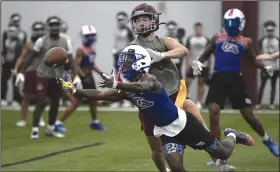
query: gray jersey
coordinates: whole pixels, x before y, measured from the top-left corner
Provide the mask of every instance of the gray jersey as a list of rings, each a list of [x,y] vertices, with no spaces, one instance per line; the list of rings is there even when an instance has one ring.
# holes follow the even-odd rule
[[[176,92],[179,88],[180,81],[179,74],[179,73],[175,65],[171,60],[172,59],[165,59],[161,61],[156,63],[153,63],[149,72],[150,73],[156,77],[164,86],[169,96]],[[150,41],[141,39],[139,36],[130,44],[134,44],[142,46],[142,47],[152,49],[159,52],[166,52],[167,50],[164,44],[163,39],[156,36],[154,40]]]
[[[32,62],[25,71],[26,72],[36,71],[38,67],[40,60],[42,60],[42,57],[35,57]],[[33,43],[29,46],[31,46],[31,48],[35,45]]]
[[[62,77],[64,72],[64,67],[63,65],[59,67],[55,68],[53,68],[49,67],[44,64],[44,61],[46,57],[44,56],[46,52],[50,49],[54,47],[60,47],[65,49],[68,53],[68,54],[72,54],[72,49],[71,42],[64,37],[60,36],[59,39],[55,40],[51,38],[50,37],[49,35],[45,35],[37,40],[33,48],[35,52],[40,52],[40,57],[43,57],[41,61],[40,59],[39,65],[37,69],[39,76],[46,78],[51,78],[55,79],[56,76],[58,76]]]
[[[131,30],[128,26],[126,27],[124,27],[115,31],[115,41],[114,48],[116,52],[120,52],[121,51],[131,43],[131,42],[134,38],[133,32]]]
[[[279,51],[279,38],[277,37],[270,38],[264,37],[262,39],[261,37],[259,44],[261,51],[261,53],[265,53],[272,54],[278,51]],[[267,65],[268,64],[270,64],[277,70],[279,70],[279,58],[275,59],[269,60],[266,60]]]
[[[188,58],[190,63],[202,54],[206,48],[207,44],[209,43],[209,39],[205,36],[198,36],[192,35],[187,39],[186,46],[188,48],[189,52]],[[208,61],[207,60],[204,64],[207,66],[208,65]]]

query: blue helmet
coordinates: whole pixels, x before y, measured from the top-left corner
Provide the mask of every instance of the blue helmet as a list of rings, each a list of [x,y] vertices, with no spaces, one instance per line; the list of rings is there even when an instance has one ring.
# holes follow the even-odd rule
[[[229,9],[224,15],[224,28],[227,34],[232,37],[237,36],[242,32],[245,26],[245,17],[243,13],[238,9]]]

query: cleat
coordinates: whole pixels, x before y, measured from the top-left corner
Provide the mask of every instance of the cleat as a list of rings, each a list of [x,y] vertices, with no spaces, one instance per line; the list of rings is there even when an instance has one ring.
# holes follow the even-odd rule
[[[45,127],[45,123],[43,119],[44,118],[40,118],[39,126],[41,127]]]
[[[216,163],[214,161],[210,161],[206,163],[206,166],[216,166]]]
[[[47,126],[45,129],[45,134],[47,137],[51,137],[62,138],[66,136],[60,133],[55,131],[53,127],[53,130],[52,127]]]
[[[275,144],[271,138],[270,137],[267,141],[263,141],[263,145],[264,143],[265,145],[270,151],[274,156],[279,157],[279,147]]]
[[[90,124],[90,128],[93,129],[102,131],[106,130],[106,127],[102,126],[104,125],[99,122],[98,123],[94,122],[91,122]]]
[[[64,126],[63,124],[56,124],[55,127],[55,131],[60,132],[67,132],[67,130]]]
[[[242,144],[248,146],[253,146],[254,144],[254,142],[253,138],[249,135],[243,132],[240,132],[236,130],[230,128],[226,128],[224,131],[224,135],[226,136],[230,133],[234,133],[236,136],[236,144]]]
[[[236,168],[234,166],[228,165],[226,160],[217,160],[219,161],[217,167],[217,172],[235,172],[236,170]]]
[[[17,125],[15,126],[20,127],[25,127],[26,125],[26,121],[22,120],[21,120],[15,124]]]
[[[37,131],[32,131],[30,137],[32,139],[39,139],[39,132]]]
[[[261,108],[261,107],[258,103],[255,107],[256,110],[260,110]]]

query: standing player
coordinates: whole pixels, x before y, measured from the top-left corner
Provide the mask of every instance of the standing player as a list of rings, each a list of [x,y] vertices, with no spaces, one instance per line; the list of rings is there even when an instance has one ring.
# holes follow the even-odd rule
[[[52,137],[64,137],[64,135],[60,133],[55,131],[55,126],[54,126],[58,112],[59,105],[59,101],[61,96],[61,89],[56,83],[56,76],[62,76],[64,72],[64,68],[63,66],[55,68],[51,68],[45,65],[43,58],[38,66],[37,70],[36,87],[36,104],[35,109],[33,115],[33,125],[31,133],[31,139],[39,139],[39,129],[38,127],[40,118],[45,108],[47,103],[46,101],[47,97],[50,98],[51,102],[49,112],[49,121],[47,126],[45,130],[45,135]],[[28,60],[26,61],[24,69],[37,57],[42,57],[49,50],[54,47],[60,47],[66,49],[69,55],[68,58],[70,61],[70,63],[73,63],[72,51],[72,47],[70,42],[65,38],[60,35],[61,19],[56,16],[52,16],[47,19],[47,24],[49,33],[42,37],[37,40],[34,46],[30,56]],[[74,69],[77,67],[72,64]]]
[[[168,37],[159,37],[154,34],[159,28],[159,14],[152,6],[145,3],[142,3],[134,8],[131,14],[131,22],[133,31],[138,35],[137,37],[131,44],[139,45],[147,49],[153,59],[153,63],[151,68],[149,72],[154,75],[157,79],[161,81],[165,88],[169,97],[175,103],[181,108],[192,113],[204,126],[206,129],[207,127],[201,115],[199,110],[196,106],[190,99],[186,99],[187,93],[184,81],[180,81],[179,74],[177,69],[175,65],[171,60],[173,58],[178,58],[183,57],[187,55],[188,51],[185,47],[172,38]],[[145,115],[141,112],[139,112],[139,117],[141,122],[142,128],[145,134],[152,153],[151,155],[154,162],[157,167],[160,171],[165,171],[165,164],[163,155],[163,151],[161,147],[161,141],[153,135],[153,122],[145,117]],[[127,77],[130,77],[128,73]]]
[[[252,41],[250,38],[242,36],[241,33],[245,25],[245,16],[239,9],[229,9],[224,16],[224,26],[226,32],[215,35],[211,40],[205,51],[199,56],[199,58],[192,63],[194,74],[200,74],[204,62],[208,60],[213,52],[215,57],[214,72],[206,100],[206,104],[208,107],[210,115],[210,129],[216,139],[220,140],[220,128],[219,124],[220,110],[224,108],[225,99],[227,95],[231,102],[233,109],[239,109],[242,115],[245,120],[259,136],[261,136],[265,145],[271,152],[274,156],[279,156],[279,149],[278,147],[267,134],[264,129],[258,118],[254,115],[252,106],[249,98],[246,93],[240,70],[241,61],[243,57],[251,59],[255,66],[261,69],[264,69],[271,73],[273,68],[270,66],[266,66],[260,61],[255,60],[255,53],[252,46]]]
[[[276,109],[275,108],[274,103],[276,92],[276,82],[278,78],[280,73],[279,70],[279,60],[275,59],[277,60],[266,60],[265,63],[277,65],[276,69],[274,72],[272,77],[269,76],[265,70],[261,70],[261,84],[259,89],[258,96],[257,104],[255,107],[256,109],[260,109],[261,101],[262,101],[263,93],[266,83],[268,79],[271,79],[270,106],[268,107],[272,110]],[[279,51],[279,39],[275,34],[276,25],[274,21],[268,21],[264,23],[264,30],[266,35],[260,39],[259,46],[260,51],[261,49],[261,53],[265,53],[272,54],[278,51]]]
[[[93,70],[99,74],[99,75],[103,75],[103,73],[98,67],[95,62],[96,58],[96,39],[97,33],[95,28],[91,25],[83,25],[81,29],[81,36],[83,44],[77,49],[75,61],[76,65],[82,70],[79,70],[79,75],[75,76],[74,80],[74,84],[81,86],[85,89],[96,89],[96,85],[94,79],[92,71]],[[76,110],[76,109],[80,103],[80,100],[74,100],[71,105],[67,108],[61,117],[56,123],[55,127],[57,131],[67,131],[65,127],[63,126],[63,122],[67,119],[72,112]],[[105,129],[103,125],[101,124],[97,118],[97,104],[96,100],[89,100],[89,106],[92,120],[89,126],[93,129],[99,130],[103,130]]]
[[[149,69],[151,66],[151,58],[149,54],[143,47],[136,45],[130,45],[121,52],[119,58],[119,77],[117,78],[113,68],[113,74],[110,78],[101,80],[101,87],[107,87],[111,89],[118,89],[124,92],[110,91],[102,92],[92,89],[83,90],[81,89],[76,89],[71,82],[64,82],[60,77],[58,80],[62,87],[71,94],[92,99],[92,98],[116,101],[126,97],[133,101],[140,111],[149,119],[154,122],[153,132],[156,137],[161,139],[165,157],[168,164],[172,171],[177,172],[184,172],[185,170],[183,163],[183,156],[185,145],[194,148],[192,149],[204,150],[214,157],[224,160],[229,158],[234,148],[235,143],[250,146],[254,144],[253,140],[248,134],[227,128],[224,132],[226,139],[220,142],[216,139],[211,134],[197,119],[195,119],[191,113],[183,110],[174,104],[167,94],[161,82],[156,79],[154,75],[148,74]],[[218,171],[221,171],[220,166],[218,166]],[[127,75],[131,76],[128,79]]]
[[[114,47],[112,51],[114,58],[114,67],[117,68],[117,64],[119,52],[123,50],[127,45],[133,41],[135,37],[134,36],[133,32],[131,30],[128,25],[128,15],[126,12],[122,11],[121,11],[116,14],[117,25],[117,29],[115,32],[115,40]],[[113,102],[111,105],[112,108],[114,108],[118,107],[122,105],[122,107],[130,107],[133,105],[128,100],[124,100],[121,102]]]
[[[35,96],[36,92],[36,70],[40,62],[41,58],[42,57],[35,58],[30,66],[26,69],[24,74],[22,73],[18,73],[19,70],[23,62],[30,54],[33,46],[37,40],[39,38],[44,35],[46,31],[45,29],[45,25],[42,21],[37,21],[32,24],[31,30],[32,29],[30,42],[26,42],[26,43],[15,65],[14,70],[13,70],[16,75],[16,81],[15,85],[17,86],[20,81],[24,82],[24,86],[23,93],[24,91],[23,99],[21,103],[20,121],[16,123],[16,126],[21,127],[25,126],[26,125],[26,121],[29,104],[33,96]],[[40,126],[44,126],[45,124],[41,117],[40,124]]]
[[[191,84],[195,76],[193,75],[193,71],[190,65],[189,65],[191,60],[192,61],[200,55],[204,51],[206,47],[209,42],[208,38],[202,34],[202,24],[198,22],[194,24],[194,27],[195,33],[187,39],[186,46],[189,50],[189,55],[187,59],[186,60],[187,64],[187,68],[186,83],[188,89],[190,89]],[[198,85],[197,90],[197,102],[196,104],[199,109],[203,108],[202,107],[201,102],[203,101],[204,91],[204,85],[208,80],[209,74],[209,70],[211,65],[210,63],[211,61],[209,60],[202,69],[202,73],[198,76],[197,85]]]

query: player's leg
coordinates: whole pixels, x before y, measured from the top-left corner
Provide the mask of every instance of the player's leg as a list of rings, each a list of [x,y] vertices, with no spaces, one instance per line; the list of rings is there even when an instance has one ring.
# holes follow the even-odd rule
[[[164,135],[161,136],[163,150],[165,159],[171,171],[178,172],[184,172],[188,171],[184,168],[183,161],[183,157],[185,146],[181,144],[176,140],[170,137],[168,137]]]
[[[47,99],[49,83],[48,84],[48,79],[39,77],[36,77],[36,100],[35,109],[33,113],[33,125],[31,133],[31,139],[35,139],[39,138],[39,122],[43,112],[47,104],[46,99]]]
[[[186,86],[189,91],[190,89],[190,85],[191,87],[192,82],[195,77],[193,74],[193,70],[190,66],[186,73]]]
[[[256,109],[260,109],[262,99],[263,95],[263,92],[267,81],[269,77],[269,76],[266,71],[262,70],[260,74],[261,79],[261,83],[258,93],[257,105],[255,107]]]
[[[234,109],[239,109],[242,115],[245,120],[258,135],[262,137],[263,141],[263,142],[275,156],[279,156],[279,149],[278,147],[267,134],[265,131],[263,126],[260,121],[254,113],[253,110],[251,102],[245,91],[245,87],[243,83],[242,79],[240,76],[233,80],[233,82],[232,86],[229,90],[229,94],[228,95],[232,105],[233,110]]]
[[[203,101],[204,89],[204,78],[201,76],[199,76],[197,80],[197,103],[196,103],[200,110],[201,108],[202,110],[202,106],[201,102]]]
[[[63,92],[68,98],[71,102],[70,106],[68,106],[59,119],[55,123],[55,130],[58,131],[66,132],[68,130],[64,127],[64,123],[68,118],[76,109],[79,106],[80,102],[78,99],[71,95],[70,95],[65,92]]]
[[[64,135],[55,131],[55,123],[58,113],[59,105],[59,101],[62,95],[62,89],[57,83],[56,79],[48,79],[49,88],[48,91],[48,95],[51,100],[51,102],[49,112],[49,119],[47,127],[45,129],[45,135],[49,137],[56,137],[60,138],[65,136]]]
[[[153,131],[154,126],[151,120],[149,120],[146,116],[139,112],[139,119],[141,123],[141,130],[145,131],[144,132],[148,143],[151,151],[151,156],[154,163],[160,172],[165,172],[167,168],[165,164],[164,156],[162,147],[162,143],[160,139],[154,136]]]
[[[98,120],[97,113],[97,101],[95,100],[89,100],[89,107],[91,115],[91,119],[92,119],[89,125],[90,127],[90,128],[98,130],[105,130],[105,126]],[[92,73],[91,72],[87,74],[88,81],[86,82],[83,80],[82,79],[82,84],[84,89],[96,89],[96,86],[94,78]]]
[[[16,123],[16,126],[20,127],[24,127],[26,125],[26,121],[28,110],[29,104],[32,97],[32,96],[36,94],[36,72],[26,72],[25,74],[25,78],[23,92],[23,98],[21,104],[20,117],[20,121]]]
[[[2,67],[1,76],[1,105],[7,105],[7,103],[8,103],[6,99],[8,97],[6,97],[8,89],[8,81],[12,73],[11,72],[11,68],[12,70],[11,66],[13,66],[9,63],[5,63]]]
[[[270,100],[270,104],[269,108],[272,110],[273,110],[275,109],[274,104],[275,97],[276,91],[276,82],[279,76],[279,71],[274,71],[274,73],[272,77],[271,78],[271,91]]]

